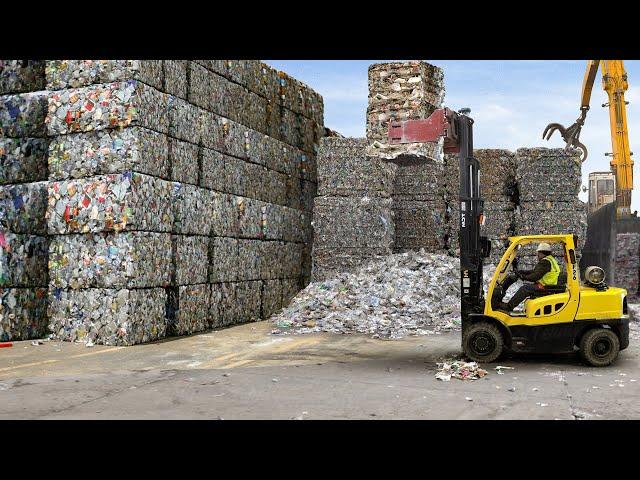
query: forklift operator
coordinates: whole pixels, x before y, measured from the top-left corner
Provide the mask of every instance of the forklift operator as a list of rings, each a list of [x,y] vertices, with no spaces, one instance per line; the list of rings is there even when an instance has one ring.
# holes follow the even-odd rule
[[[501,300],[498,304],[498,309],[506,311],[512,311],[522,302],[536,292],[544,291],[545,287],[557,285],[560,272],[560,268],[556,260],[551,253],[551,246],[544,242],[539,244],[537,250],[538,262],[535,268],[531,271],[516,271],[508,276],[505,280],[502,291],[506,293],[509,287],[519,279],[535,283],[526,283],[522,285],[509,301],[508,304]]]

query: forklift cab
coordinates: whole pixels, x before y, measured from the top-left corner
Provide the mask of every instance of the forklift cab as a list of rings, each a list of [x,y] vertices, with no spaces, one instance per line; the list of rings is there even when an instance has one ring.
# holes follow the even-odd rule
[[[509,237],[510,243],[499,263],[489,286],[486,298],[492,299],[485,304],[485,315],[498,319],[507,325],[524,322],[538,325],[549,323],[568,322],[572,321],[578,308],[580,284],[580,275],[575,250],[576,238],[572,235],[533,235],[529,236]],[[562,272],[558,281],[558,285],[549,287],[534,293],[524,303],[524,311],[520,312],[516,311],[507,313],[500,310],[494,310],[492,305],[496,299],[501,299],[504,292],[502,286],[506,278],[512,270],[515,258],[524,246],[541,242],[549,243],[552,247],[559,246],[563,252],[564,262],[559,262]]]

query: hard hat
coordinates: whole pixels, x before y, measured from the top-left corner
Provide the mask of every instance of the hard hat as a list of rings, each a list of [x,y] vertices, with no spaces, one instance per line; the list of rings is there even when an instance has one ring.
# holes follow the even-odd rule
[[[551,246],[548,243],[544,242],[543,242],[538,245],[536,252],[551,252],[552,250]]]

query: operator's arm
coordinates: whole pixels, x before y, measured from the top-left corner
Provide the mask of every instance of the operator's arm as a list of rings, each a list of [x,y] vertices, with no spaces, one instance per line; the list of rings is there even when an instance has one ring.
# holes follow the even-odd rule
[[[551,263],[547,260],[540,260],[534,269],[530,271],[519,271],[519,275],[522,280],[530,281],[534,282],[539,280],[547,273],[551,270]]]

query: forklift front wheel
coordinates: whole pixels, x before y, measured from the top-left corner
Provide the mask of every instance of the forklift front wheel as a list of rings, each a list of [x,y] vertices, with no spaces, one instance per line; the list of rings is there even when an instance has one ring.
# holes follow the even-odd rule
[[[607,366],[614,362],[618,355],[620,344],[618,336],[611,329],[597,328],[586,331],[580,342],[580,353],[582,357],[590,366],[601,367]]]
[[[463,349],[465,354],[472,360],[478,362],[484,362],[488,363],[497,360],[503,352],[504,344],[504,340],[502,334],[496,326],[486,322],[479,322],[471,325],[463,335]]]

